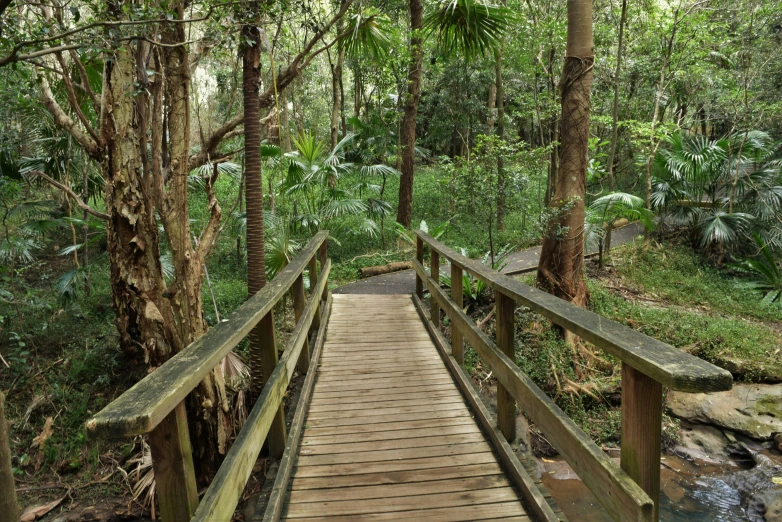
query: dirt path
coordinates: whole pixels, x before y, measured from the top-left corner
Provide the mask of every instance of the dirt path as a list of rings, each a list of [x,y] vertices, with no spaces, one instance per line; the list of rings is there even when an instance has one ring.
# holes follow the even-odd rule
[[[333,290],[334,294],[411,294],[415,288],[415,276],[413,270],[409,270],[363,279],[343,286]],[[533,247],[511,254],[508,259],[508,264],[501,272],[510,275],[536,269],[541,250],[541,246]],[[634,223],[614,231],[612,237],[612,247],[631,242],[643,232],[642,225]]]

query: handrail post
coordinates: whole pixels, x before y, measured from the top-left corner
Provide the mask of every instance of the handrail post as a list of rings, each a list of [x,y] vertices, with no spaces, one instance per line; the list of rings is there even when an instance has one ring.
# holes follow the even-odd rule
[[[321,268],[325,266],[328,256],[328,239],[325,239],[321,245],[319,249],[320,264]],[[324,287],[323,293],[320,300],[326,301],[328,297],[328,287],[327,283]]]
[[[320,326],[321,321],[320,302],[321,301],[320,296],[314,295],[314,290],[317,286],[318,276],[317,256],[313,255],[309,262],[310,298],[318,300],[318,304],[316,307],[315,313],[310,330],[311,332],[318,329]]]
[[[304,291],[304,287],[303,274],[299,274],[292,286],[291,291],[293,298],[295,320],[297,325],[306,307],[306,297]],[[306,374],[309,368],[310,360],[309,340],[305,340],[297,364],[298,369],[302,375]]]
[[[430,272],[432,278],[439,287],[439,280],[440,282],[439,271],[440,266],[439,253],[435,250],[430,248]],[[436,299],[433,294],[430,298],[430,312],[431,320],[436,328],[440,328],[440,308]]]
[[[515,323],[514,319],[515,301],[499,291],[495,291],[496,327],[497,347],[511,359],[515,361],[514,347],[515,341]],[[514,398],[511,394],[502,384],[497,382],[497,421],[498,427],[508,442],[513,442],[516,437],[516,406]]]
[[[276,339],[276,332],[274,322],[274,313],[272,309],[262,318],[250,335],[257,335],[260,348],[260,361],[261,385],[255,388],[254,401],[258,397],[271,376],[279,360]],[[276,413],[267,438],[269,453],[273,458],[281,458],[285,450],[286,432],[284,406],[281,404]]]
[[[463,282],[462,269],[451,261],[451,298],[461,309],[463,306]],[[462,334],[457,324],[452,321],[451,326],[452,352],[455,359],[460,365],[463,365],[463,348],[464,344]]]
[[[624,362],[622,362],[622,418],[621,467],[649,496],[654,504],[653,521],[659,520],[660,471],[661,453],[662,407],[662,384]]]
[[[199,502],[192,456],[192,449],[188,431],[187,417],[184,400],[182,401],[149,433],[148,442],[150,447],[160,510],[160,517],[163,522],[188,522],[194,514]]]
[[[416,246],[416,258],[419,263],[423,266],[424,260],[424,244],[423,240],[419,237],[417,237]],[[421,299],[423,299],[423,287],[424,289],[423,281],[420,276],[416,272],[416,295]]]

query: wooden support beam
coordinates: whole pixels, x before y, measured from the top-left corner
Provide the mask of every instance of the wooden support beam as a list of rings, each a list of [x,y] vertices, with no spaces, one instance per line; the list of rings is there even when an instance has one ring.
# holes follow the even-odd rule
[[[627,364],[622,363],[622,421],[621,468],[644,490],[654,503],[653,521],[659,520],[660,472],[661,452],[662,398],[662,384]]]
[[[326,265],[326,262],[328,258],[328,241],[326,238],[321,245],[319,249],[320,265],[322,271]],[[322,293],[321,300],[326,301],[329,292],[328,285],[325,285]]]
[[[278,362],[278,354],[273,309],[259,322],[256,328],[261,341],[261,364],[262,384],[258,389],[254,399],[259,395],[262,388],[267,384],[272,373]],[[284,407],[281,403],[271,426],[268,438],[268,447],[270,456],[280,459],[285,449],[286,432]]]
[[[186,408],[183,400],[149,433],[148,440],[151,452],[161,519],[164,522],[189,522],[199,503],[192,456],[192,450],[188,430]]]
[[[293,300],[295,320],[298,323],[307,305],[306,297],[304,291],[303,275],[301,273],[293,283],[291,290]],[[308,340],[305,339],[304,344],[298,359],[298,369],[302,375],[306,374],[309,368],[310,362],[310,353]]]
[[[514,318],[515,302],[501,292],[495,290],[496,324],[496,330],[497,346],[511,361],[515,361],[514,347],[515,341],[515,323]],[[513,442],[516,437],[516,404],[514,398],[504,385],[498,382],[497,387],[497,419],[498,427],[508,442]]]
[[[424,249],[424,245],[423,240],[419,237],[417,237],[416,246],[416,258],[419,263],[423,266]],[[416,272],[416,288],[415,292],[417,296],[421,299],[423,298],[423,282],[419,275]]]
[[[463,307],[463,274],[462,269],[454,264],[451,264],[451,298],[459,307]],[[464,341],[460,329],[456,324],[452,323],[451,328],[452,350],[453,356],[461,366],[464,362]]]
[[[9,428],[5,418],[5,398],[2,392],[0,392],[0,513],[3,513],[9,522],[19,522],[20,518],[20,512],[15,490],[15,484],[11,460]]]
[[[311,294],[310,298],[320,300],[320,296],[316,296],[314,292],[317,287],[318,278],[317,261],[317,256],[313,255],[309,263],[309,278]],[[320,327],[321,319],[321,313],[320,306],[317,306],[311,329],[312,330],[316,330]]]
[[[439,285],[440,278],[439,273],[440,264],[439,253],[432,249],[430,250],[430,271],[432,279]],[[440,309],[436,299],[435,299],[433,294],[430,299],[430,313],[433,324],[438,328],[440,327]]]

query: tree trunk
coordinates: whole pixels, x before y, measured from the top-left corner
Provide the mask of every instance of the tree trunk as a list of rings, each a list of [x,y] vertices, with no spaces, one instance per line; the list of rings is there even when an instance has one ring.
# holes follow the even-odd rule
[[[90,214],[84,209],[83,216],[84,224],[82,228],[82,241],[83,247],[82,262],[82,266],[87,267],[89,262],[88,241],[88,227],[87,222]],[[82,176],[82,184],[83,202],[89,202],[88,191],[88,170],[87,165],[84,164]],[[84,290],[85,295],[90,296],[90,283],[89,272],[85,271]]]
[[[554,195],[549,206],[553,216],[547,227],[543,242],[538,272],[538,286],[548,292],[583,307],[588,301],[588,293],[583,276],[584,246],[585,191],[588,147],[591,85],[593,77],[594,49],[592,26],[592,0],[568,0],[568,24],[566,56],[561,79],[562,99],[560,163]]]
[[[3,520],[10,522],[18,522],[20,510],[17,501],[11,460],[10,441],[8,425],[5,418],[5,396],[0,391],[0,513],[4,514]]]
[[[495,119],[496,97],[496,82],[494,82],[489,86],[488,108],[488,112],[487,125],[489,133],[494,133],[495,127]]]
[[[405,103],[405,109],[401,132],[402,147],[401,151],[402,159],[397,222],[409,228],[412,220],[412,208],[414,173],[414,165],[416,134],[416,123],[420,93],[420,85],[422,68],[423,46],[423,39],[421,35],[423,20],[423,9],[422,0],[410,0],[411,32],[410,43],[411,59],[408,72],[408,88]]]
[[[289,152],[291,147],[289,114],[287,96],[287,91],[283,90],[280,94],[281,113],[280,118],[280,122],[281,144],[283,152]]]
[[[337,59],[335,64],[331,64],[332,82],[332,106],[330,126],[331,144],[331,150],[335,148],[339,140],[339,135],[341,107],[340,85],[344,60],[344,47],[340,42],[338,45]],[[342,33],[344,24],[342,18],[337,25],[337,35]],[[329,177],[329,185],[333,188],[332,182],[333,176]]]
[[[504,97],[502,77],[502,51],[498,50],[496,54],[496,63],[495,67],[496,87],[497,123],[497,136],[501,143],[504,138]],[[497,157],[498,188],[497,209],[497,230],[504,230],[504,223],[506,182],[504,168],[504,159],[501,150]]]
[[[608,163],[608,168],[609,188],[610,192],[614,192],[615,186],[614,167],[618,136],[619,91],[621,67],[624,49],[624,31],[626,22],[627,6],[627,0],[622,0],[618,40],[617,55],[617,59],[614,74],[614,94],[612,110],[612,130]],[[603,265],[603,253],[607,256],[610,254],[610,249],[612,229],[610,226],[606,233],[605,244],[605,253],[601,247],[600,254],[600,269]]]

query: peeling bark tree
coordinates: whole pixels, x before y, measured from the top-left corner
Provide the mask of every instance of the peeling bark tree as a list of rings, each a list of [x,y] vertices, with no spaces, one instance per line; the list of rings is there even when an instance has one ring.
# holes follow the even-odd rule
[[[421,0],[410,0],[411,31],[410,46],[411,56],[407,79],[407,95],[405,99],[405,110],[401,130],[401,174],[398,203],[397,222],[409,228],[412,220],[412,207],[414,172],[414,164],[416,133],[416,121],[420,96],[420,85],[422,69],[423,45],[422,31],[423,23],[423,6]]]
[[[568,20],[567,47],[561,82],[562,94],[562,111],[560,125],[560,141],[559,166],[554,194],[548,208],[552,215],[544,237],[537,278],[538,286],[550,293],[584,307],[589,297],[583,276],[584,246],[585,193],[589,128],[591,86],[593,77],[594,51],[592,27],[592,0],[568,0]]]

